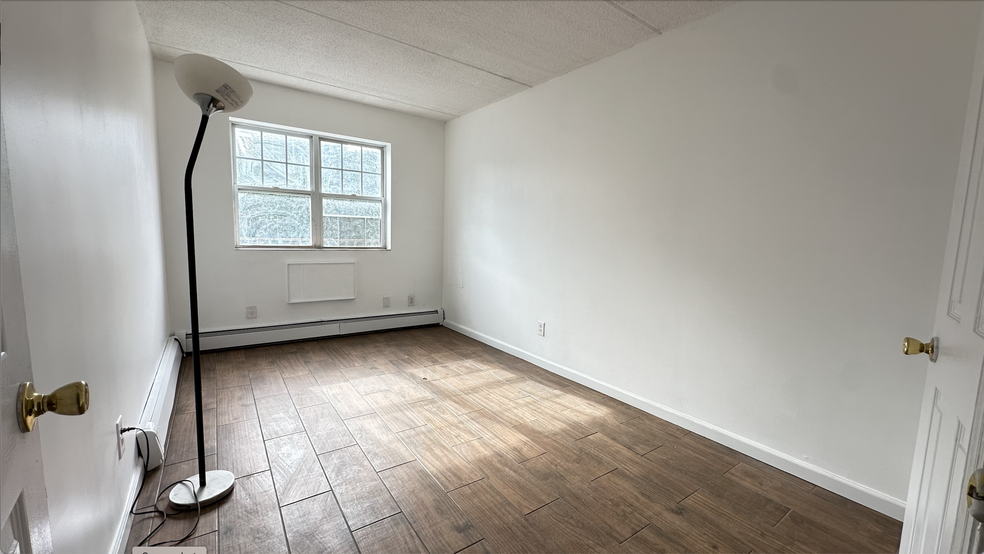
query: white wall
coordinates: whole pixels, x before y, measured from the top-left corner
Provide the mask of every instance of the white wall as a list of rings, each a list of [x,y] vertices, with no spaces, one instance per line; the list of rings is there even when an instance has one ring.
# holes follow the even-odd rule
[[[451,271],[461,261],[463,288],[444,286],[444,306],[449,324],[642,397],[651,408],[666,407],[797,460],[813,476],[825,473],[887,501],[869,503],[900,517],[910,469],[927,359],[901,356],[902,336],[931,337],[981,4],[977,3],[889,3],[746,2],[448,123],[445,246]],[[536,336],[537,320],[547,322],[546,338]]]
[[[392,249],[388,251],[253,251],[235,249],[233,194],[229,115],[212,115],[194,174],[196,242],[201,327],[203,331],[316,320],[437,309],[441,304],[444,161],[444,123],[260,82],[253,82],[254,96],[247,106],[231,115],[241,118],[392,143]],[[167,275],[172,331],[183,333],[190,330],[183,188],[184,173],[200,117],[200,110],[177,88],[171,62],[154,61]],[[286,303],[286,265],[287,261],[356,260],[356,300],[292,304]],[[246,305],[257,305],[258,319],[245,320]],[[415,293],[416,307],[406,307],[407,294]],[[382,296],[392,296],[391,308],[382,308]]]
[[[39,420],[54,552],[107,552],[112,546],[136,464],[134,442],[129,438],[123,460],[117,460],[114,424],[119,414],[130,424],[137,422],[164,347],[167,321],[157,166],[151,55],[133,2],[2,2],[2,110],[6,129],[11,183],[35,379],[39,391],[48,392],[65,383],[81,379],[90,384],[90,412],[77,418],[48,415]]]

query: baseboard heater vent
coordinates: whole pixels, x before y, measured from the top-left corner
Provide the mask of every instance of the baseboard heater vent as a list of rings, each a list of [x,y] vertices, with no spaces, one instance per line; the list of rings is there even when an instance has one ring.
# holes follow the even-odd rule
[[[139,419],[135,424],[142,429],[153,427],[159,437],[163,438],[167,436],[173,408],[182,355],[180,339],[176,336],[167,339],[156,373]],[[129,463],[133,463],[133,471],[129,490],[114,540],[114,545],[110,551],[114,554],[130,554],[126,547],[133,521],[129,508],[139,492],[140,481],[144,471],[141,459],[134,454],[127,453]],[[135,452],[135,444],[143,438],[138,432],[124,436],[129,445],[127,452]]]
[[[201,351],[217,350],[321,338],[332,336],[353,334],[392,329],[438,324],[443,321],[442,310],[428,311],[354,318],[317,321],[236,329],[209,331],[200,333]],[[191,333],[185,333],[184,352],[191,352],[192,347]]]

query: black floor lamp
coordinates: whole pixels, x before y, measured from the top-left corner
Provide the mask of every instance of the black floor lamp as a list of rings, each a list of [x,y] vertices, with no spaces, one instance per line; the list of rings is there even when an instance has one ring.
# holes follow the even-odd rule
[[[210,115],[220,111],[232,112],[242,108],[252,96],[252,87],[241,74],[231,67],[213,58],[196,54],[186,54],[176,59],[174,66],[175,78],[180,88],[201,110],[202,115],[198,131],[186,170],[184,187],[189,280],[189,288],[193,359],[199,487],[193,489],[189,486],[174,486],[169,495],[170,504],[177,509],[190,509],[215,503],[231,493],[235,485],[235,477],[231,472],[223,470],[206,471],[205,458],[198,304],[193,209],[192,175]],[[187,480],[194,483],[194,475]]]

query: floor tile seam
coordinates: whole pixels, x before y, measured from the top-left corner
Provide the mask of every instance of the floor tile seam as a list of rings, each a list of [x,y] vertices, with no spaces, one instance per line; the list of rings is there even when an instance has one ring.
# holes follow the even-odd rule
[[[289,554],[291,549],[287,536],[286,525],[280,504],[279,490],[273,472],[273,465],[270,460],[269,452],[264,441],[264,454],[266,458],[268,471],[270,472],[270,480],[273,486],[274,492],[274,498],[277,504],[277,515],[280,521],[283,540]],[[261,442],[262,440],[262,429],[261,431]],[[309,442],[310,444],[310,438],[308,438]]]
[[[655,526],[652,522],[648,522],[648,519],[647,521],[647,525],[637,531],[619,543],[621,547],[621,545],[623,545],[637,535],[643,531],[651,526]]]
[[[216,432],[221,427],[227,427],[231,425],[234,425],[247,422],[256,421],[259,425],[259,420],[258,415],[254,418],[249,418],[225,423],[221,425],[216,424]]]
[[[358,531],[366,528],[370,526],[402,514],[405,518],[405,513],[401,509],[394,513],[373,521],[360,526],[354,529],[349,527],[351,535]],[[349,525],[347,521],[346,519],[346,525]],[[409,520],[407,520],[407,521],[409,525]],[[344,518],[344,512],[343,515]]]
[[[281,510],[287,507],[292,506],[300,502],[301,502],[322,496],[326,494],[335,494],[333,489],[328,490],[314,493],[299,499],[293,500],[285,504],[278,504],[278,508]]]
[[[524,514],[523,518],[525,519],[528,516],[556,502],[563,500],[561,496],[558,495],[558,497],[537,508],[536,508],[528,513]],[[491,486],[491,481],[490,484]],[[576,508],[575,509],[576,512]]]

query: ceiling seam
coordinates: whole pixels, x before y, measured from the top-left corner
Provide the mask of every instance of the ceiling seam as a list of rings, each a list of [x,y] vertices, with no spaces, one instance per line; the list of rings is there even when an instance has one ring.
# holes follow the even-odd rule
[[[276,0],[285,5],[340,24],[348,26],[397,43],[453,62],[500,78],[523,86],[529,88],[534,86],[474,65],[400,40],[347,22],[336,19],[320,13],[309,10],[282,0]]]
[[[445,115],[454,118],[459,117],[459,114],[448,113],[440,110],[406,102],[387,97],[348,88],[333,84],[294,75],[242,62],[218,57],[215,58],[229,64],[235,64],[292,78],[335,88],[342,90],[408,106],[415,108]],[[147,41],[151,45],[159,46],[187,53],[193,53],[192,51],[182,48],[152,41]]]
[[[653,31],[658,36],[663,33],[655,26],[649,23],[622,6],[613,0],[607,0],[607,3],[615,8],[622,13]]]

